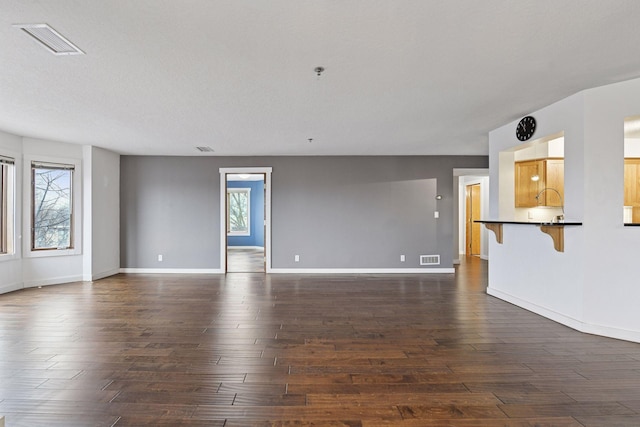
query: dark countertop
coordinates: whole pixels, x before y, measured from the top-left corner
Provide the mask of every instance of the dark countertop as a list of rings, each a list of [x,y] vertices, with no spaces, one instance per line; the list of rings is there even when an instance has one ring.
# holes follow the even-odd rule
[[[488,224],[510,224],[531,225],[542,226],[540,225],[551,226],[579,226],[583,225],[582,222],[569,221],[559,222],[553,222],[553,223],[546,221],[547,222],[539,221],[529,221],[525,222],[521,221],[499,220],[477,220],[473,222]],[[640,225],[639,223],[635,225]]]

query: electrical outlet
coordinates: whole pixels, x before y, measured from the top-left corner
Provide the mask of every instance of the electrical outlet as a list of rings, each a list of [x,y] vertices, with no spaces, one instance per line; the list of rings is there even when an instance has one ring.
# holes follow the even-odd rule
[[[405,262],[405,255],[400,255],[400,260],[401,262]]]
[[[157,258],[158,260],[158,262],[162,262],[163,260],[163,255],[161,254],[159,254]]]
[[[439,211],[434,211],[434,218],[437,218],[435,219],[439,218]]]
[[[296,254],[294,257],[294,261],[297,262],[301,261],[300,260],[300,256]]]

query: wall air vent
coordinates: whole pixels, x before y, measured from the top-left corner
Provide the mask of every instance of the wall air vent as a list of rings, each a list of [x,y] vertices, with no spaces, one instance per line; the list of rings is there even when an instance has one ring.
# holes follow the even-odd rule
[[[207,146],[197,146],[196,149],[201,152],[207,153],[211,152],[215,152],[214,151],[211,147]]]
[[[84,54],[84,52],[55,30],[46,24],[15,24],[14,27],[19,28],[39,42],[55,55],[75,55]]]
[[[440,263],[440,255],[420,255],[420,265],[439,265]]]

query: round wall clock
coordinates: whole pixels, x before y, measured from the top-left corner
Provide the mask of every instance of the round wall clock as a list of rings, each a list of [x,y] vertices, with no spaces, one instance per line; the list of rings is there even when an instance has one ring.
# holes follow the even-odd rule
[[[522,118],[518,124],[516,130],[516,135],[517,139],[521,141],[525,141],[531,138],[535,131],[536,127],[536,121],[534,117],[530,116],[525,116],[527,117]]]

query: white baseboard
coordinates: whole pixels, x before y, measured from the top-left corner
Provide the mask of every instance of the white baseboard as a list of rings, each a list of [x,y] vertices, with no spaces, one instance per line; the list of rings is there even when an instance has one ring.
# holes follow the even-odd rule
[[[225,274],[221,269],[183,269],[179,268],[175,269],[171,268],[120,268],[119,271],[121,273],[134,274]]]
[[[640,331],[635,331],[590,324],[574,318],[527,301],[495,289],[488,287],[487,294],[505,301],[566,326],[581,332],[585,333],[633,342],[640,343]]]
[[[26,281],[24,283],[24,288],[43,286],[62,284],[74,282],[78,282],[83,281],[83,275],[75,275],[73,276],[65,276],[46,279],[42,279]]]
[[[582,331],[582,322],[576,319],[538,305],[524,300],[496,289],[489,287],[487,289],[487,294],[503,300],[549,319],[578,330]]]
[[[453,262],[454,265],[457,265],[461,263],[461,261],[459,257],[458,259],[454,259]]]
[[[455,273],[455,268],[272,268],[267,271],[268,273],[285,274],[440,274],[447,273],[445,274]]]
[[[365,268],[363,269],[351,268],[267,268],[267,273],[284,274],[444,274],[450,274],[455,273],[455,268],[407,268],[403,269],[383,268]],[[225,274],[221,269],[180,269],[158,268],[120,268],[119,273],[138,274]]]
[[[489,261],[487,260],[489,260],[489,256],[487,255],[480,255],[480,258],[483,260]]]
[[[595,335],[603,336],[612,338],[622,340],[638,343],[640,343],[640,331],[636,331],[626,330],[618,328],[614,328],[598,325],[589,324],[585,324],[585,330],[581,331],[583,332]]]
[[[24,288],[24,284],[20,282],[16,283],[8,284],[0,286],[0,294],[11,292],[22,289]]]
[[[88,275],[83,275],[83,280],[86,281],[94,281],[107,277],[117,274],[120,272],[120,268],[116,268],[104,272],[98,273],[92,275],[86,274]]]

